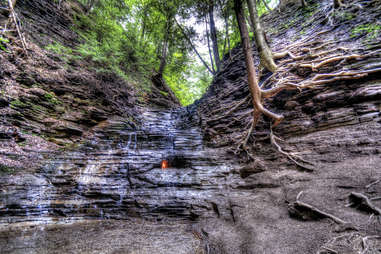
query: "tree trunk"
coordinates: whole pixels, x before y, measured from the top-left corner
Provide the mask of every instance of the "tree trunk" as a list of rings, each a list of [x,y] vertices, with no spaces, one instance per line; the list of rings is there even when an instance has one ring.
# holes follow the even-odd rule
[[[158,72],[158,73],[162,75],[166,66],[167,60],[168,47],[169,37],[172,25],[172,18],[168,16],[166,24],[165,33],[162,49],[161,57],[160,62],[160,66]]]
[[[227,15],[224,16],[225,26],[225,41],[223,54],[225,54],[226,50],[226,45],[227,47],[229,53],[230,51],[230,44],[229,27],[228,19]],[[227,42],[227,46],[226,44]]]
[[[209,30],[208,26],[207,17],[205,17],[205,26],[207,42],[208,49],[210,61],[211,67],[214,73],[215,73],[214,60],[213,61],[212,51],[210,45],[210,39]]]
[[[210,28],[211,38],[212,42],[214,59],[216,67],[217,72],[219,71],[221,63],[218,46],[217,32],[214,19],[214,1],[211,1],[209,5],[209,18],[210,24],[209,22]]]
[[[8,6],[9,8],[0,9],[0,24],[4,29],[5,32],[8,23],[9,17],[11,13],[11,10],[15,7],[16,3],[16,0],[10,0],[12,1],[8,1]]]
[[[226,50],[229,54],[229,57],[231,57],[231,52],[230,48],[231,48],[230,42],[229,27],[229,15],[228,10],[224,10],[224,5],[222,1],[220,0],[219,0],[220,10],[224,19],[225,27],[225,35],[223,51],[223,57],[226,53]],[[227,2],[224,3],[227,4]]]
[[[146,31],[146,21],[145,17],[148,15],[148,11],[146,7],[144,7],[142,22],[142,26],[141,39],[139,40],[144,41],[144,39]]]
[[[254,64],[254,61],[251,50],[249,36],[244,16],[242,5],[242,0],[234,0],[234,6],[241,37],[242,45],[245,57],[245,60],[247,71],[249,88],[251,93],[253,106],[257,109],[261,106],[261,92],[257,82],[256,71]]]
[[[260,56],[260,60],[262,65],[269,70],[269,71],[274,72],[276,71],[277,67],[273,59],[273,54],[266,41],[264,31],[260,23],[260,20],[257,12],[256,5],[256,1],[254,0],[247,0],[247,2],[249,9],[251,22],[253,25],[253,27],[255,39],[257,49]]]
[[[251,94],[252,99],[252,103],[254,107],[253,116],[253,123],[252,128],[256,123],[261,113],[275,120],[274,125],[275,127],[283,118],[283,116],[275,114],[265,108],[262,103],[262,91],[258,84],[254,62],[250,45],[249,36],[246,24],[244,15],[244,11],[242,7],[242,0],[234,0],[234,7],[239,28],[240,32],[243,50],[245,57],[245,61],[247,70],[248,80],[249,89]]]
[[[166,38],[163,43],[162,49],[162,53],[160,57],[160,64],[158,72],[159,74],[163,74],[167,61],[166,62],[167,54],[168,42]]]
[[[193,50],[196,54],[207,70],[213,75],[215,74],[202,57],[195,46],[194,45],[191,40],[186,33],[184,29],[178,22],[175,17],[174,20],[175,21],[177,25],[180,29],[185,38],[188,42],[192,48]]]
[[[301,4],[303,8],[307,6],[307,4],[305,0],[301,0]]]

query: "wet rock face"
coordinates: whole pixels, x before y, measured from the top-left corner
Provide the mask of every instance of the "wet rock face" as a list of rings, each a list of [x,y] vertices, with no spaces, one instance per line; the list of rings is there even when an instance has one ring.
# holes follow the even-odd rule
[[[91,128],[105,121],[115,115],[124,117],[128,121],[128,125],[132,128],[138,124],[136,116],[139,112],[138,106],[152,106],[159,105],[163,108],[178,107],[179,103],[164,83],[152,90],[152,94],[148,96],[156,99],[150,102],[144,101],[143,96],[138,97],[136,87],[114,73],[106,72],[97,72],[89,66],[94,66],[94,62],[87,59],[68,60],[67,58],[46,49],[47,45],[58,42],[67,47],[73,47],[78,43],[76,34],[72,29],[74,17],[83,12],[83,6],[74,1],[59,1],[39,0],[27,1],[21,0],[17,2],[16,9],[23,27],[28,45],[29,58],[16,54],[21,49],[12,40],[18,38],[14,36],[6,51],[2,50],[0,56],[0,167],[6,167],[7,171],[33,171],[40,163],[45,164],[42,160],[34,158],[42,157],[43,151],[56,151],[78,146],[92,136]]]
[[[179,111],[146,111],[142,116],[143,126],[139,129],[130,129],[121,119],[109,120],[104,129],[94,129],[96,138],[73,152],[45,154],[45,164],[35,174],[21,174],[2,178],[1,216],[0,220],[5,223],[29,220],[44,221],[62,217],[87,218],[128,219],[132,217],[157,218],[170,217],[183,220],[195,220],[200,217],[214,216],[214,214],[223,203],[213,206],[214,197],[240,178],[238,174],[234,174],[234,164],[226,162],[222,151],[208,149],[203,146],[201,133],[198,127],[182,128],[177,127],[181,120]],[[168,162],[168,168],[162,168],[160,163],[164,160]]]
[[[381,100],[379,43],[365,47],[349,38],[352,27],[337,22],[339,15],[326,22],[326,14],[332,1],[322,1],[321,11],[303,10],[294,5],[278,15],[294,19],[296,13],[300,14],[293,22],[295,29],[280,27],[272,47],[280,51],[290,44],[290,38],[297,36],[296,43],[307,39],[300,36],[305,17],[312,17],[311,24],[318,24],[305,29],[303,33],[312,36],[310,42],[329,41],[344,29],[348,40],[346,46],[358,53],[370,54],[373,49],[378,50],[369,57],[355,61],[339,61],[336,66],[361,69],[370,73],[360,79],[340,81],[302,91],[285,91],[266,102],[266,107],[285,116],[285,120],[275,130],[281,149],[313,163],[313,171],[304,171],[283,155],[270,143],[268,118],[262,119],[250,139],[249,155],[243,151],[237,154],[236,144],[243,136],[250,122],[251,104],[246,100],[231,114],[225,114],[248,95],[243,56],[240,48],[234,49],[203,99],[185,109],[173,110],[142,110],[137,119],[142,125],[133,124],[128,117],[110,116],[111,108],[100,103],[91,104],[85,99],[101,92],[87,94],[80,85],[91,85],[91,77],[66,73],[64,81],[54,77],[14,73],[16,66],[5,64],[0,73],[18,76],[25,90],[18,90],[20,99],[15,103],[7,97],[0,101],[0,108],[6,117],[19,125],[25,124],[45,135],[50,128],[54,129],[53,138],[62,140],[82,135],[87,143],[78,143],[67,151],[60,151],[42,137],[21,133],[20,127],[7,125],[0,129],[0,157],[2,165],[7,159],[19,163],[10,167],[0,167],[0,252],[9,253],[166,253],[298,253],[377,253],[381,244],[378,217],[366,202],[352,199],[364,195],[373,206],[381,208],[381,156]],[[60,112],[53,104],[46,105],[45,91],[32,86],[36,80],[50,82],[56,96],[71,108],[79,107],[85,111],[59,113],[59,119],[42,117],[46,112]],[[379,9],[359,8],[355,21],[364,23],[364,19],[379,15]],[[134,108],[132,95],[122,93],[117,99],[124,110]],[[289,69],[295,74],[312,75],[315,71],[301,69]],[[101,76],[111,85],[123,85],[111,77]],[[336,29],[314,38],[316,30]],[[16,140],[25,137],[33,143],[24,145]],[[377,1],[360,1],[359,5],[370,4],[375,8]],[[271,74],[264,72],[260,84],[264,84]],[[44,107],[34,111],[31,102],[37,102]],[[276,24],[277,18],[266,16],[265,21]],[[163,104],[162,96],[154,97],[158,105]],[[296,47],[293,53],[301,53],[304,49]],[[67,79],[74,85],[61,85]],[[378,10],[366,15],[366,10]],[[161,166],[165,160],[169,167]]]

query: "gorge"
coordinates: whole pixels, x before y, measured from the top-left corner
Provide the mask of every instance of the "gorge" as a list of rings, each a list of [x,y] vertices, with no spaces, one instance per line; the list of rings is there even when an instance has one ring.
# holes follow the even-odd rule
[[[60,7],[48,0],[19,0],[16,7],[26,25],[29,50],[29,57],[17,56],[16,45],[11,52],[0,51],[0,253],[229,253],[320,253],[381,253],[381,76],[381,33],[357,30],[370,24],[381,24],[380,0],[347,0],[341,10],[333,10],[332,1],[308,1],[309,9],[290,2],[279,14],[276,10],[262,17],[273,49],[278,52],[289,50],[296,56],[276,60],[280,70],[274,74],[262,70],[259,81],[263,88],[272,87],[276,82],[292,78],[296,83],[317,82],[312,89],[286,90],[265,101],[265,106],[286,118],[272,130],[270,118],[262,118],[249,138],[248,149],[236,149],[249,128],[253,109],[249,97],[244,56],[241,47],[234,48],[230,56],[225,56],[220,70],[201,99],[186,107],[181,107],[176,97],[160,75],[152,77],[153,86],[147,96],[143,95],[114,75],[95,72],[86,67],[86,61],[65,61],[62,56],[43,49],[46,38],[54,38],[69,46],[76,44],[77,36],[69,28],[73,21],[69,13],[79,7],[66,3]],[[257,66],[259,62],[257,53],[253,52]]]

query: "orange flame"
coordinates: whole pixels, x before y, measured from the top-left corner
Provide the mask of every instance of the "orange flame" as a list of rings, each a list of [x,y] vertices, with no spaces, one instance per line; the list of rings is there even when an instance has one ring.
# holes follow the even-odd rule
[[[169,164],[167,160],[162,160],[161,165],[161,169],[165,169],[169,167]]]

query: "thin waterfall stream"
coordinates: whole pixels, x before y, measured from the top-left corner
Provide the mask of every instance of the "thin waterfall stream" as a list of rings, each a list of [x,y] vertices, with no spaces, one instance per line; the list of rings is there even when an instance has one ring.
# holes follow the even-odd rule
[[[219,192],[226,190],[233,176],[233,165],[226,162],[218,150],[204,147],[200,128],[187,123],[184,117],[184,109],[176,110],[146,110],[141,115],[141,128],[131,128],[121,119],[110,120],[105,128],[95,129],[94,139],[69,152],[45,154],[46,162],[38,173],[15,177],[14,183],[4,186],[10,195],[2,200],[4,205],[0,214],[0,223],[4,225],[19,222],[30,222],[44,224],[91,219],[129,219],[135,217],[162,219],[168,217],[184,220],[194,220],[205,212],[209,213],[210,200]],[[161,167],[164,160],[167,164],[166,168]]]

